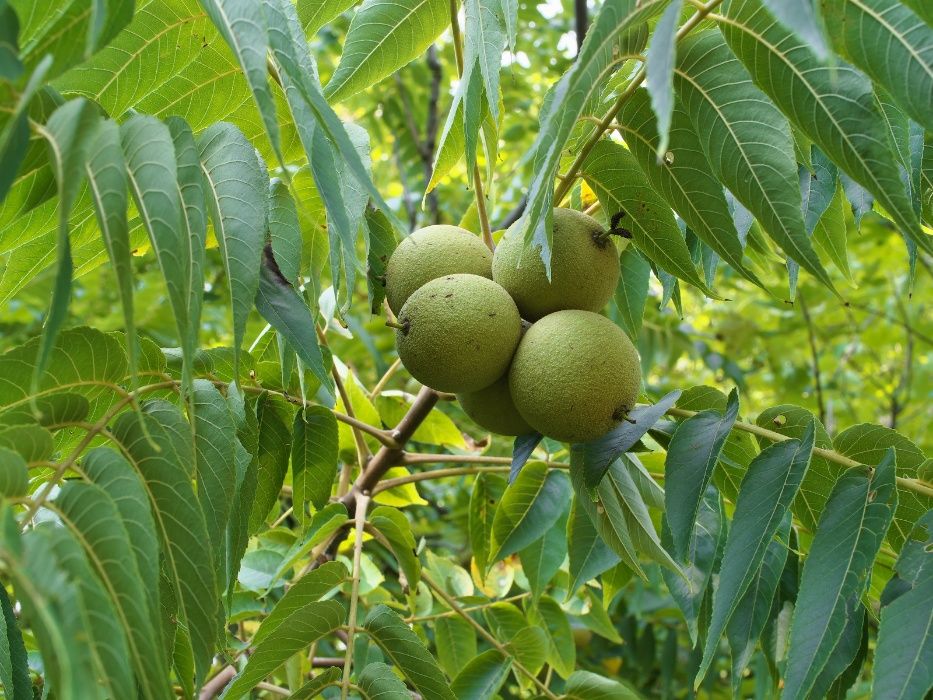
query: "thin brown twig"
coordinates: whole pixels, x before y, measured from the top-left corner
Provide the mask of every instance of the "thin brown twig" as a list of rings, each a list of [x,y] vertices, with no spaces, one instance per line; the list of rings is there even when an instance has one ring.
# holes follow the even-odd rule
[[[756,425],[737,421],[733,425],[733,429],[741,430],[775,442],[785,441],[793,438]],[[814,447],[812,453],[822,458],[848,468],[869,466],[829,449]],[[923,480],[897,476],[896,479],[898,486],[925,496],[933,496],[933,485]],[[694,416],[698,412],[690,410],[677,408],[670,408],[666,413],[672,416],[687,418]]]
[[[470,625],[489,643],[506,658],[512,658],[512,667],[526,677],[547,697],[551,700],[557,700],[557,696],[533,673],[526,668],[500,641],[464,611],[458,602],[422,571],[422,579],[435,595]]]
[[[811,355],[811,361],[820,421],[825,425],[827,417],[826,407],[824,399],[819,359],[819,352],[816,339],[814,325],[804,296],[801,291],[798,295],[802,314],[807,327],[809,344]]]

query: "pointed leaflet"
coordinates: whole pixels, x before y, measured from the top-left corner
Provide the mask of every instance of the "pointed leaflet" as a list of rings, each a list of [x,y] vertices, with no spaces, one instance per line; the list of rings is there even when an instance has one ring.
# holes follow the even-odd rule
[[[708,296],[715,297],[698,275],[685,241],[668,204],[656,193],[645,178],[632,153],[619,144],[608,140],[602,140],[593,147],[583,166],[583,177],[596,193],[605,210],[610,217],[622,214],[621,224],[631,232],[633,242],[643,254],[667,272],[694,285]]]
[[[677,560],[684,560],[705,490],[710,481],[721,452],[738,414],[739,403],[737,390],[733,389],[729,396],[725,413],[712,410],[703,411],[689,418],[677,427],[668,446],[665,464],[665,515],[671,531],[674,555]]]
[[[638,464],[627,455],[623,455],[612,465],[597,490],[598,505],[601,506],[598,523],[603,520],[609,521],[611,529],[623,529],[628,532],[636,551],[641,554],[682,576],[681,570],[661,544],[649,511],[649,506],[657,507],[656,494],[646,489]],[[653,482],[655,489],[660,490]]]
[[[401,510],[387,506],[379,506],[372,511],[368,517],[369,522],[386,540],[399,565],[399,569],[404,576],[405,584],[410,590],[416,590],[420,580],[421,570],[421,563],[417,555],[417,544],[411,530],[411,526],[406,517]]]
[[[48,143],[50,159],[58,185],[59,200],[58,205],[57,266],[50,308],[45,322],[32,380],[33,393],[38,387],[39,380],[44,372],[59,331],[66,317],[70,300],[73,268],[68,222],[72,207],[84,178],[88,142],[100,119],[96,106],[83,98],[77,98],[64,104],[55,111],[44,125],[38,126],[38,131]]]
[[[188,272],[183,291],[187,306],[187,329],[182,341],[185,368],[191,366],[199,332],[204,289],[204,272],[207,229],[207,215],[205,209],[205,187],[195,139],[190,126],[180,118],[170,117],[166,123],[172,136],[176,156],[177,178],[181,208],[182,237],[189,263]]]
[[[474,482],[470,501],[468,522],[469,536],[472,553],[477,569],[484,574],[491,562],[489,558],[492,534],[492,526],[496,508],[501,499],[507,484],[506,480],[494,474],[486,473],[481,473]]]
[[[147,585],[155,582],[144,582],[136,562],[128,532],[115,502],[101,486],[75,481],[68,481],[54,502],[65,524],[76,533],[78,541],[83,545],[88,559],[113,603],[116,619],[127,633],[129,656],[142,697],[149,699],[165,698],[171,695],[159,642],[161,637],[153,626],[151,603],[144,597]],[[96,460],[107,459],[101,453]],[[149,535],[155,537],[154,529]],[[130,469],[124,462],[123,468]]]
[[[301,296],[281,274],[270,256],[264,255],[259,270],[259,285],[255,295],[254,302],[257,310],[272,326],[283,335],[304,365],[319,381],[332,401],[334,396],[333,384],[329,373],[324,364],[324,360],[315,331],[315,321]]]
[[[927,461],[923,452],[918,446],[902,435],[888,427],[875,424],[858,424],[848,428],[837,435],[833,443],[833,450],[863,464],[873,464],[883,461],[887,448],[893,447],[896,453],[897,475],[915,479],[920,473]],[[887,534],[887,539],[897,552],[902,544],[909,536],[915,525],[933,505],[933,498],[907,489],[900,489],[893,522]]]
[[[326,505],[330,497],[333,483],[338,467],[338,425],[332,411],[320,406],[307,406],[296,414],[293,426],[293,438],[291,454],[293,494],[293,507],[303,518],[305,503],[311,503],[318,511]]]
[[[195,458],[197,497],[204,515],[211,548],[214,555],[214,569],[219,572],[224,570],[225,533],[234,497],[236,478],[235,447],[236,437],[235,425],[225,399],[211,381],[197,378],[194,383],[192,398]]]
[[[313,166],[312,152],[317,153],[312,147],[310,135],[320,130],[345,163],[347,170],[356,180],[361,190],[366,192],[399,230],[405,229],[374,184],[365,165],[345,127],[325,98],[317,78],[317,71],[312,59],[293,4],[287,0],[270,0],[263,5],[269,30],[269,43],[285,88],[290,108],[297,123],[309,124],[312,116],[315,123],[315,129],[299,128],[299,136]],[[386,11],[390,13],[398,9],[394,4],[377,2],[364,3],[357,15],[367,6],[383,4]],[[380,40],[386,40],[385,27],[376,29]],[[338,216],[337,210],[328,206],[328,216]],[[447,10],[444,6],[444,27],[447,21]],[[442,0],[427,0],[435,4]],[[426,0],[413,0],[424,4]],[[319,188],[322,181],[317,179]]]
[[[663,10],[669,0],[649,0],[640,3],[635,0],[610,0],[603,4],[588,30],[580,51],[571,67],[555,87],[552,100],[540,118],[540,131],[532,148],[534,153],[533,179],[529,186],[528,203],[522,226],[525,233],[525,240],[538,249],[547,269],[550,270],[551,245],[551,213],[553,206],[553,181],[558,169],[562,153],[573,128],[591,94],[600,88],[614,66],[613,53],[619,38],[630,29],[640,25]]]
[[[665,10],[651,36],[646,56],[646,87],[651,99],[651,106],[657,118],[657,127],[658,141],[655,154],[658,160],[664,157],[668,146],[672,112],[674,107],[673,78],[673,68],[676,56],[676,34],[682,6],[682,0],[674,0]]]
[[[734,692],[738,696],[737,691],[764,627],[768,620],[788,554],[788,547],[792,518],[789,510],[773,541],[769,543],[760,568],[737,605],[727,626],[727,635],[732,657],[732,671],[731,675]]]
[[[933,131],[933,28],[897,0],[823,0],[827,22],[831,29],[830,36],[836,49],[887,90],[906,112],[928,131]]]
[[[179,616],[184,622],[190,635],[197,677],[203,678],[210,666],[210,658],[214,648],[215,615],[218,603],[215,591],[212,557],[204,516],[193,490],[187,464],[181,463],[169,432],[153,415],[163,413],[183,421],[173,405],[155,400],[142,408],[141,416],[124,412],[112,425],[112,433],[144,480],[160,539],[164,566],[177,599]],[[147,421],[148,437],[140,425],[141,419]]]
[[[537,626],[546,632],[549,646],[548,653],[548,662],[563,679],[569,677],[574,670],[576,663],[576,648],[574,638],[569,619],[566,613],[554,599],[548,596],[543,596],[528,611],[528,620],[530,624]]]
[[[933,509],[920,519],[914,532],[904,545],[895,565],[896,576],[890,580],[882,596],[881,618],[875,654],[874,698],[889,700],[904,700],[922,696],[929,691],[933,678],[933,608],[928,604],[933,595]]]
[[[257,405],[258,430],[257,467],[257,484],[253,501],[250,505],[249,522],[249,533],[254,534],[262,528],[273,507],[278,506],[281,489],[287,474],[292,435],[288,428],[288,416],[283,403],[267,395]]]
[[[298,14],[301,25],[305,34],[311,39],[323,27],[355,4],[353,0],[321,0],[311,3],[303,2],[298,4]]]
[[[98,125],[89,145],[86,171],[99,228],[115,275],[122,306],[130,373],[134,387],[137,363],[137,345],[133,306],[133,279],[127,211],[128,202],[126,165],[121,145],[119,126],[114,120],[103,120]]]
[[[253,147],[240,131],[229,123],[220,122],[206,129],[198,138],[198,144],[214,232],[222,257],[226,273],[233,319],[233,336],[235,373],[239,363],[239,356],[247,319],[259,286],[259,271],[265,239],[268,179],[263,167]]]
[[[269,198],[268,231],[275,259],[284,276],[294,284],[298,284],[301,267],[301,254],[302,242],[299,217],[295,201],[290,194],[287,184],[278,178],[273,178],[269,185],[270,194]]]
[[[494,123],[499,123],[499,73],[506,41],[503,12],[500,0],[465,0],[464,7],[465,24],[464,29],[464,66],[476,65],[482,77],[485,98]]]
[[[20,536],[10,508],[3,513],[6,521],[0,529],[0,558],[4,563],[7,575],[11,579],[23,621],[31,631],[38,649],[42,656],[45,686],[63,700],[85,700],[81,690],[97,688],[96,675],[89,643],[89,635],[77,582],[71,580],[48,545],[47,538],[35,528]],[[30,686],[28,698],[34,697]],[[40,529],[47,530],[51,527],[47,524]]]
[[[257,105],[267,134],[280,163],[284,168],[285,162],[281,153],[279,128],[273,96],[269,86],[267,70],[267,33],[261,4],[250,0],[199,0],[202,6],[234,54],[242,70]]]
[[[627,416],[628,420],[621,422],[618,426],[602,437],[590,442],[573,444],[571,448],[571,457],[580,461],[585,485],[588,489],[595,489],[599,484],[611,464],[619,457],[632,448],[673,405],[680,395],[681,391],[675,390],[662,397],[656,404],[636,407]]]
[[[0,132],[0,203],[6,197],[26,154],[29,143],[29,117],[28,110],[33,97],[43,84],[45,76],[53,61],[52,57],[47,55],[37,65],[18,97]],[[3,17],[4,23],[9,21],[9,13],[4,13]]]
[[[637,343],[641,328],[648,291],[650,272],[650,265],[633,245],[628,245],[620,255],[620,264],[621,270],[614,297],[615,305],[618,310],[618,317],[614,319],[621,326],[633,343]]]
[[[699,684],[705,676],[723,634],[739,601],[752,582],[763,560],[768,546],[778,529],[799,488],[808,467],[813,446],[815,430],[811,421],[801,440],[793,439],[773,444],[762,451],[751,463],[742,482],[720,569],[719,582],[713,601],[712,615],[701,664],[696,676],[695,684]]]
[[[438,662],[441,668],[453,679],[477,654],[476,630],[467,622],[458,616],[436,618],[434,622],[435,646]]]
[[[567,681],[562,698],[566,700],[637,700],[642,696],[634,690],[619,682],[608,679],[588,671],[580,670],[573,673]]]
[[[174,145],[170,131],[162,122],[150,116],[134,116],[119,126],[130,186],[141,220],[148,234],[166,284],[168,296],[182,348],[185,362],[190,362],[194,349],[188,317],[189,299],[187,294],[191,277],[191,262],[189,245],[182,222],[183,218]]]
[[[757,86],[769,95],[788,118],[795,124],[834,162],[854,180],[874,195],[894,219],[903,234],[929,251],[933,251],[933,243],[920,230],[883,128],[883,121],[874,101],[871,83],[860,73],[841,61],[826,65],[820,62],[799,39],[781,26],[761,7],[760,0],[732,0],[721,29],[729,45],[750,72]],[[855,192],[861,197],[865,190],[847,186],[847,178],[842,179],[851,200]],[[856,222],[871,208],[870,204],[860,204],[856,213]]]
[[[254,499],[258,480],[258,459],[245,448],[238,437],[235,443],[236,482],[233,502],[225,536],[225,559],[224,584],[227,595],[227,607],[232,607],[233,594],[242,559],[247,547],[249,538],[249,522],[250,508]]]
[[[392,662],[396,664],[417,691],[424,697],[437,698],[437,700],[454,700],[455,696],[450,689],[449,684],[433,658],[419,638],[397,614],[384,605],[378,605],[369,612],[364,623],[364,628]]]
[[[513,483],[521,470],[530,458],[534,450],[544,437],[537,433],[528,433],[530,434],[517,436],[514,440],[513,445],[513,451],[508,480],[510,484]]]
[[[505,491],[496,509],[492,527],[492,541],[490,561],[495,562],[522,549],[538,539],[558,520],[570,496],[570,485],[565,473],[554,470],[549,471],[545,463],[533,462],[527,465]]]
[[[756,217],[766,232],[783,248],[788,255],[832,290],[832,283],[811,247],[803,224],[796,164],[793,155],[793,142],[787,120],[768,98],[754,86],[746,70],[725,44],[721,34],[714,30],[687,37],[679,46],[675,82],[678,93],[692,121],[715,174]]]
[[[357,242],[369,199],[368,193],[348,170],[347,165],[337,150],[328,143],[320,130],[316,130],[314,136],[314,149],[319,162],[311,161],[312,170],[319,187],[323,187],[326,180],[333,180],[338,188],[347,219],[347,227],[342,229],[328,224],[329,247],[331,274],[338,297],[342,296],[341,309],[345,311],[349,306],[359,264],[357,257]],[[369,137],[365,129],[354,124],[347,124],[346,129],[357,156],[362,163],[368,177],[371,165]],[[329,153],[327,159],[320,159],[321,153]]]
[[[892,519],[897,499],[895,480],[895,452],[890,448],[873,472],[863,468],[851,468],[837,481],[821,517],[803,571],[791,629],[783,696],[789,700],[809,697],[810,691],[830,657],[843,632],[848,616],[852,614],[868,585],[871,568]]]
[[[412,697],[403,680],[399,678],[386,663],[375,662],[366,665],[359,673],[357,683],[360,694],[364,700],[408,700]]]
[[[450,23],[449,6],[444,0],[366,0],[357,10],[348,30],[339,64],[325,90],[328,99],[335,103],[374,85],[422,54]]]
[[[237,700],[243,696],[294,654],[302,650],[317,640],[344,624],[346,617],[346,610],[338,600],[309,603],[294,611],[283,621],[281,626],[266,637],[256,647],[242,671],[237,675],[221,696],[225,700]]]
[[[142,592],[150,618],[156,649],[161,651],[162,637],[159,616],[159,553],[155,522],[151,513],[149,499],[143,482],[138,474],[121,454],[112,449],[100,447],[92,450],[86,454],[82,467],[89,479],[108,494],[116,506],[129,539],[136,568],[139,572],[139,579],[142,583]],[[153,657],[151,674],[163,680],[164,658]],[[133,567],[127,560],[126,567]]]
[[[323,670],[293,693],[289,696],[288,700],[311,700],[321,696],[321,691],[330,686],[341,684],[342,668],[332,667]]]
[[[583,585],[619,563],[620,559],[602,540],[584,507],[580,505],[578,496],[574,496],[567,525],[566,547],[569,560],[569,573],[571,580],[568,590],[568,599]]]
[[[4,688],[9,700],[33,700],[32,682],[29,675],[28,660],[26,649],[14,609],[5,587],[0,586],[0,684]]]
[[[347,568],[340,562],[335,561],[326,563],[295,580],[259,627],[252,639],[253,644],[259,644],[269,637],[296,612],[309,605],[319,601],[337,589],[348,577]]]
[[[458,700],[485,700],[496,697],[507,677],[512,664],[512,659],[492,648],[481,653],[464,666],[460,670],[451,683],[451,689]]]
[[[854,600],[847,607],[845,625],[823,668],[812,688],[812,697],[825,697],[829,700],[840,700],[844,698],[847,690],[858,677],[867,652],[866,608],[860,601]]]
[[[682,106],[672,104],[672,118],[670,128],[670,142],[664,151],[671,154],[659,162],[656,153],[659,147],[656,122],[645,90],[638,89],[624,105],[618,117],[626,143],[655,191],[671,205],[694,233],[732,267],[760,287],[763,283],[743,265],[743,245],[736,230],[722,186],[713,174],[699,138]]]
[[[87,638],[85,642],[89,647],[100,684],[110,697],[132,697],[135,693],[135,684],[130,664],[125,630],[115,612],[113,603],[104,590],[99,579],[94,575],[80,546],[69,531],[47,523],[36,528],[35,532],[44,540],[43,545],[53,552],[61,568],[78,588],[82,616]]]
[[[691,537],[687,553],[686,564],[682,566],[683,578],[669,568],[662,568],[661,572],[669,591],[683,614],[691,641],[695,647],[699,637],[699,621],[704,600],[707,596],[707,588],[712,576],[717,554],[725,533],[723,508],[718,491],[712,486],[708,486],[704,495]],[[670,532],[665,522],[662,532],[662,542],[669,550],[671,546]]]
[[[565,509],[558,520],[545,532],[544,536],[523,549],[519,553],[523,573],[526,577],[534,599],[538,598],[562,565],[568,552],[567,529],[567,510]]]

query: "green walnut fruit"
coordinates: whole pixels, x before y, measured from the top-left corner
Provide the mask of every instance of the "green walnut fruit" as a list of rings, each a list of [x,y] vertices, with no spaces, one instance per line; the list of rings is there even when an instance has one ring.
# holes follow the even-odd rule
[[[415,231],[401,242],[388,261],[386,269],[386,298],[392,311],[397,315],[412,293],[429,281],[446,275],[462,273],[477,275],[492,279],[492,253],[480,239],[465,229],[450,225],[433,225]]]
[[[405,367],[414,378],[435,390],[455,393],[477,391],[490,385],[506,372],[521,335],[521,321],[517,307],[506,291],[490,279],[472,274],[454,274],[431,280],[415,291],[404,304],[398,316],[400,327],[396,333],[398,353]]]
[[[637,351],[625,333],[609,319],[589,311],[565,310],[550,314],[533,324],[524,335],[514,356],[509,375],[512,399],[521,416],[538,432],[558,440],[569,442],[582,442],[598,438],[617,425],[634,405],[640,389],[640,361]]]
[[[501,435],[516,436],[530,433],[534,430],[519,414],[512,400],[507,373],[491,385],[478,391],[457,394],[457,398],[466,414],[480,426],[490,431]]]
[[[553,213],[553,237],[551,261],[552,280],[548,280],[545,267],[536,249],[532,248],[525,249],[522,234],[518,222],[509,229],[496,249],[492,266],[492,278],[507,290],[518,306],[523,318],[537,320],[553,312],[566,309],[600,311],[614,294],[620,273],[619,254],[599,222],[584,213],[564,208],[556,208]]]

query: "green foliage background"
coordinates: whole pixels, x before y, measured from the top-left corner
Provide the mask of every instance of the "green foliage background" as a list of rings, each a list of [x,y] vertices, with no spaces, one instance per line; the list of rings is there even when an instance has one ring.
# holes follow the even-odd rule
[[[569,7],[504,0],[468,0],[458,9],[463,55],[444,0],[298,0],[98,0],[0,0],[0,351],[0,579],[4,583],[0,687],[16,700],[46,688],[54,698],[195,696],[201,686],[225,697],[557,697],[922,697],[933,682],[929,532],[933,318],[930,295],[933,154],[933,19],[923,0],[732,0],[726,3],[608,0],[591,8],[589,39],[578,53]],[[521,213],[530,245],[549,257],[549,210],[564,199],[606,221],[620,211],[633,239],[622,247],[623,281],[607,313],[636,340],[643,362],[645,404],[662,406],[636,434],[571,448],[545,439],[507,487],[514,445],[475,426],[453,401],[439,400],[398,369],[380,298],[382,263],[402,234],[432,222],[449,222],[494,235]],[[414,412],[420,421],[400,455],[393,430]],[[268,234],[285,286],[260,254]],[[363,480],[374,459],[390,469],[374,485]],[[808,628],[829,630],[825,639],[806,638]]]

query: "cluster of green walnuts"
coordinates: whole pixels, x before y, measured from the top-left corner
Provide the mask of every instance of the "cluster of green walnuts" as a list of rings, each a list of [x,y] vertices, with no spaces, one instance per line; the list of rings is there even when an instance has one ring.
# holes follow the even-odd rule
[[[554,209],[551,280],[537,251],[526,247],[517,224],[508,230],[493,254],[478,237],[457,226],[433,225],[414,232],[400,244],[388,262],[386,273],[386,299],[397,320],[396,342],[401,361],[414,378],[437,391],[455,393],[465,412],[481,427],[501,435],[520,435],[535,432],[566,442],[583,442],[603,435],[621,421],[634,404],[640,388],[640,361],[635,347],[620,328],[599,313],[613,295],[620,273],[619,254],[607,231],[592,217],[572,209]]]

